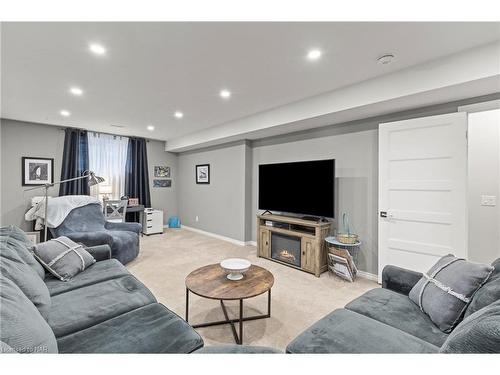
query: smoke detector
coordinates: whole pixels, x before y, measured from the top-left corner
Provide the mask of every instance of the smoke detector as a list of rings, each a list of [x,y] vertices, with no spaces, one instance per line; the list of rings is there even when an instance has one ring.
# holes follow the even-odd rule
[[[392,54],[385,54],[377,59],[378,63],[382,65],[387,65],[389,64],[393,61],[395,56]]]

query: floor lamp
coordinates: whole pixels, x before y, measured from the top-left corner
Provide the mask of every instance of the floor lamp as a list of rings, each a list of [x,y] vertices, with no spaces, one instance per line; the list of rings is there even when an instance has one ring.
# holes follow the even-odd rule
[[[44,241],[47,241],[47,230],[48,228],[47,223],[47,219],[48,195],[48,191],[51,186],[63,184],[72,181],[83,179],[88,179],[88,185],[92,186],[96,185],[105,181],[103,177],[96,176],[94,172],[87,170],[83,172],[82,176],[77,177],[64,180],[52,183],[47,183],[41,186],[36,187],[24,190],[26,191],[30,191],[38,189],[45,189],[45,193],[44,216]]]

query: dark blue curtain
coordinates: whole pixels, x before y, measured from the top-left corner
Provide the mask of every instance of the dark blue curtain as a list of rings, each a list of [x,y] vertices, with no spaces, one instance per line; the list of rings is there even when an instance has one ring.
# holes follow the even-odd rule
[[[82,176],[84,171],[88,170],[89,166],[88,140],[86,131],[72,128],[67,128],[65,131],[65,137],[61,173],[61,181],[68,179]],[[81,179],[79,180],[73,181],[61,184],[59,190],[59,195],[90,195],[90,189],[87,179]]]
[[[148,166],[146,140],[142,138],[129,138],[127,156],[125,178],[125,195],[131,198],[139,198],[139,203],[147,207],[151,207]]]

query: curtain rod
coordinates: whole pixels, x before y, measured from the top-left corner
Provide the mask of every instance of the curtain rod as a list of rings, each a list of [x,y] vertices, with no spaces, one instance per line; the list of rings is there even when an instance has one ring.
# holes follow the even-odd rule
[[[142,138],[146,140],[146,142],[149,142],[151,140],[156,140],[154,139],[143,137],[131,136],[116,134],[106,132],[89,130],[73,127],[59,127],[59,130],[65,131],[68,128],[77,130],[86,131],[92,133],[109,135],[118,137],[135,138]],[[160,141],[162,140],[157,140]]]

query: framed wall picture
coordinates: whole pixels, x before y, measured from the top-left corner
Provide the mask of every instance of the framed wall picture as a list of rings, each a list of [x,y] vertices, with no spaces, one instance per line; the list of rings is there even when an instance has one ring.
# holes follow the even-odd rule
[[[196,165],[195,170],[196,168],[196,183],[199,184],[210,184],[210,165],[208,164],[203,164],[201,165]]]
[[[171,182],[173,182],[169,179],[163,179],[165,180],[158,179],[154,179],[153,182],[153,186],[154,188],[165,187],[171,187]]]
[[[34,232],[25,232],[27,236],[31,241],[33,244],[37,244],[40,243],[40,232],[36,231]]]
[[[170,178],[171,176],[171,172],[170,167],[166,166],[155,166],[154,169],[154,177],[165,178]]]
[[[52,184],[54,181],[53,174],[54,176],[54,159],[52,158],[26,157],[22,157],[22,186],[32,186],[48,184]]]

